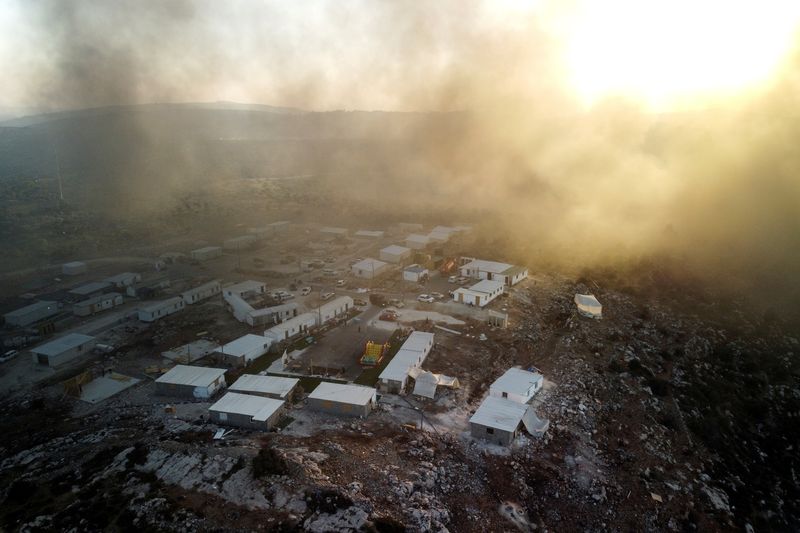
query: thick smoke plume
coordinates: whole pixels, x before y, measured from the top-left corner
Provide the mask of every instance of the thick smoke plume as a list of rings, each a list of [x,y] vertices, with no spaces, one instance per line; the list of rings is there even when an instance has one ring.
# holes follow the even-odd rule
[[[221,98],[321,110],[348,108],[446,112],[387,133],[405,139],[403,157],[382,158],[381,152],[363,154],[366,168],[379,169],[399,198],[393,205],[418,205],[490,221],[504,240],[519,243],[517,253],[524,259],[568,260],[573,263],[616,262],[652,254],[674,253],[698,269],[746,280],[750,289],[790,292],[787,300],[798,299],[791,277],[800,267],[800,154],[795,147],[800,134],[800,59],[789,59],[772,81],[756,90],[718,100],[713,107],[689,112],[656,114],[629,98],[609,98],[586,109],[568,83],[560,44],[543,15],[559,9],[545,2],[541,9],[500,16],[483,2],[319,2],[294,10],[281,2],[122,2],[44,1],[17,4],[28,30],[21,39],[26,45],[18,60],[16,92],[20,104],[57,109],[154,102],[214,101]],[[137,190],[142,183],[185,184],[203,174],[203,157],[190,149],[179,150],[180,156],[143,166],[141,148],[171,143],[148,122],[119,125],[136,141],[116,160],[128,186]],[[422,196],[417,185],[428,178],[433,183]],[[356,179],[349,186],[358,194],[365,181]],[[373,186],[370,194],[379,195],[385,187]]]

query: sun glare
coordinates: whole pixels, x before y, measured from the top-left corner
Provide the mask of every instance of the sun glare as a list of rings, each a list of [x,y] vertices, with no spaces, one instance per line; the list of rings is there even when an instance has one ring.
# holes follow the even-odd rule
[[[566,39],[566,66],[573,85],[585,103],[589,104],[609,94],[621,94],[643,100],[653,108],[661,109],[692,101],[700,102],[720,93],[728,93],[768,80],[795,43],[800,13],[800,2],[786,1],[739,2],[722,0],[657,2],[629,0],[619,0],[612,2],[587,2],[578,9]]]

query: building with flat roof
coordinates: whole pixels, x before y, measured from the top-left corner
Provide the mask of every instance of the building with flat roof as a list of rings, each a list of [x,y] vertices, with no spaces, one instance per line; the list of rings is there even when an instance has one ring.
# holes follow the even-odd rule
[[[141,281],[141,274],[132,272],[125,272],[107,278],[102,280],[111,284],[116,288],[120,289],[124,289],[126,287],[131,286]]]
[[[384,231],[360,230],[354,233],[354,237],[364,239],[379,239],[384,237]]]
[[[228,392],[209,408],[209,416],[212,421],[218,424],[247,429],[270,430],[278,421],[283,411],[284,405],[283,401],[265,397],[232,392]]]
[[[453,291],[453,300],[457,302],[480,307],[484,307],[503,293],[505,286],[502,281],[485,279],[467,288],[461,287]]]
[[[428,269],[418,264],[413,264],[406,267],[403,271],[403,277],[404,281],[419,282],[430,275]]]
[[[200,261],[205,261],[222,256],[223,251],[221,247],[215,246],[209,246],[193,250],[190,252],[190,256],[193,260]]]
[[[389,265],[386,262],[370,258],[366,258],[352,265],[351,270],[354,276],[364,279],[373,279],[379,276],[388,269]]]
[[[206,399],[210,398],[219,390],[226,387],[225,375],[226,369],[191,366],[178,364],[155,381],[156,389],[156,394],[191,398]]]
[[[282,400],[290,399],[292,395],[297,388],[300,379],[276,376],[267,376],[248,374],[243,374],[228,388],[232,392],[236,392],[261,396]]]
[[[412,250],[407,247],[396,245],[390,245],[380,250],[379,255],[380,260],[391,263],[403,263],[407,261],[411,258]]]
[[[181,296],[185,303],[189,305],[200,302],[221,293],[221,284],[219,280],[213,280],[183,292]]]
[[[105,293],[77,303],[73,305],[73,313],[77,316],[86,317],[123,304],[123,296],[118,293]]]
[[[345,316],[349,310],[353,308],[354,304],[352,297],[348,296],[340,296],[320,305],[316,312],[316,325],[320,326],[329,322],[339,317]]]
[[[317,322],[317,313],[311,312],[300,314],[281,323],[273,326],[269,328],[264,332],[264,336],[276,343],[295,338],[296,337],[307,334],[309,330],[315,327]]]
[[[219,347],[215,351],[223,360],[229,364],[236,366],[244,366],[267,353],[273,341],[261,335],[247,334]]]
[[[91,336],[75,333],[70,333],[57,338],[49,342],[36,346],[30,350],[36,357],[37,362],[52,367],[59,367],[85,355],[91,352],[96,344],[96,339]]]
[[[434,343],[434,333],[414,331],[407,338],[398,351],[379,376],[378,384],[381,390],[392,393],[402,393],[407,385],[409,374],[413,369],[419,368],[430,352]]]
[[[511,400],[520,403],[528,403],[543,386],[544,379],[542,375],[537,372],[530,372],[517,367],[513,367],[508,369],[505,373],[493,382],[490,386],[490,396]]]
[[[462,276],[470,277],[483,280],[497,280],[501,281],[507,286],[513,286],[528,277],[528,269],[506,263],[476,259],[474,259],[462,265],[459,269]]]
[[[53,301],[38,301],[36,302],[3,315],[5,323],[12,326],[24,327],[53,316],[57,315],[60,311],[58,303]]]
[[[426,235],[416,234],[411,234],[406,237],[405,241],[406,247],[416,250],[420,250],[426,248],[430,242],[430,238]]]
[[[483,439],[495,444],[507,446],[511,444],[517,436],[520,425],[527,411],[529,406],[509,400],[492,396],[487,396],[470,419],[470,428],[472,437]]]
[[[104,281],[97,281],[84,284],[74,288],[68,291],[68,295],[72,301],[77,301],[89,298],[108,291],[114,287],[110,282]]]
[[[357,385],[321,382],[308,397],[308,407],[313,410],[343,416],[366,417],[376,404],[376,392],[374,388]]]
[[[138,319],[143,322],[154,322],[169,315],[176,313],[184,309],[185,303],[181,297],[174,297],[165,300],[154,302],[138,309]]]

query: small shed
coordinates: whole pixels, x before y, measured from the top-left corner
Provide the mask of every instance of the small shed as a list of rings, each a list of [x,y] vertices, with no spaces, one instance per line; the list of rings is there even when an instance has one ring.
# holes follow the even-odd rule
[[[156,394],[189,398],[199,398],[206,399],[210,398],[219,390],[226,387],[225,374],[225,369],[192,366],[186,365],[177,365],[164,374],[155,381],[156,389]]]
[[[62,265],[62,274],[72,276],[81,274],[87,272],[88,268],[86,263],[79,261],[72,261],[74,262],[69,262]]]
[[[505,399],[492,396],[487,396],[470,419],[471,435],[476,438],[484,439],[492,443],[507,446],[513,442],[517,435],[521,423],[528,409],[527,405]]]
[[[380,260],[391,263],[402,263],[410,259],[412,252],[411,248],[397,245],[390,245],[380,250],[379,256]]]
[[[243,366],[267,353],[273,341],[261,335],[251,334],[247,334],[217,348],[215,352],[223,360],[227,363],[236,366]]]
[[[343,416],[366,417],[376,404],[376,392],[374,388],[357,385],[321,382],[317,387],[308,397],[308,406],[313,410]]]
[[[602,318],[602,306],[593,294],[576,294],[574,299],[579,313],[584,316],[591,318],[598,319]]]
[[[490,396],[511,400],[520,403],[528,403],[533,397],[543,386],[544,378],[540,373],[527,371],[517,367],[510,368],[490,385]]]
[[[419,282],[423,280],[430,275],[428,269],[418,264],[414,264],[405,268],[403,272],[403,279],[406,281],[415,282]]]
[[[248,429],[270,430],[277,423],[283,411],[284,401],[253,395],[228,392],[209,408],[209,416],[212,421],[219,424]]]
[[[229,387],[229,391],[267,397],[281,400],[285,400],[289,399],[297,388],[300,379],[276,376],[267,376],[248,374],[244,374]]]
[[[96,339],[91,336],[75,333],[70,333],[38,346],[31,349],[31,352],[36,356],[36,360],[40,363],[52,367],[57,367],[67,363],[88,353],[96,346]]]

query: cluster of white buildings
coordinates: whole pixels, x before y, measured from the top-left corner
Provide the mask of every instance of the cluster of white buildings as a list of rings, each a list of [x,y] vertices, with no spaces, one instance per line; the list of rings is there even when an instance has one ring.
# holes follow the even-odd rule
[[[471,286],[458,288],[453,293],[453,300],[468,305],[483,307],[504,293],[505,289],[518,283],[528,277],[528,268],[517,266],[506,263],[476,259],[472,259],[460,266],[459,271],[462,276],[480,280]]]

